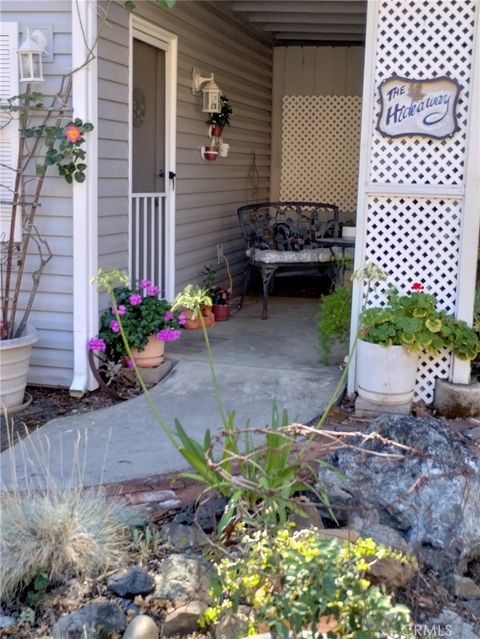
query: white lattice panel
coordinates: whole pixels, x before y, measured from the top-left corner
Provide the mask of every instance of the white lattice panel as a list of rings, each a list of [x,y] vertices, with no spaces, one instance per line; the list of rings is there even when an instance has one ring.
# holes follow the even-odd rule
[[[366,232],[366,260],[377,264],[390,275],[387,283],[393,285],[402,293],[409,291],[413,282],[423,282],[427,292],[435,294],[439,302],[439,307],[449,312],[455,312],[460,238],[461,201],[453,199],[440,199],[373,196],[369,199]],[[429,403],[433,400],[434,378],[448,378],[451,361],[450,353],[446,352],[435,358],[425,356],[421,360],[418,372],[415,399]],[[383,305],[385,286],[378,285],[376,293],[370,297],[370,305]]]
[[[445,75],[457,80],[462,88],[457,106],[458,132],[451,138],[441,141],[418,137],[386,138],[376,131],[373,135],[370,174],[370,183],[398,183],[460,185],[464,179],[464,161],[467,130],[467,122],[475,15],[475,5],[473,0],[399,0],[388,2],[382,0],[379,4],[375,85],[376,90],[383,79],[395,74],[409,78],[432,78]],[[373,118],[376,124],[380,105],[377,99],[374,109]]]
[[[361,98],[357,96],[309,96],[293,95],[283,97],[281,182],[280,200],[318,201],[336,204],[343,213],[356,211],[361,111]]]

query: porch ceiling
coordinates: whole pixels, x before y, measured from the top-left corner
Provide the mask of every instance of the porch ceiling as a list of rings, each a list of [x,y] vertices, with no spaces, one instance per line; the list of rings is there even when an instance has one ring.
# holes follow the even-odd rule
[[[301,44],[309,45],[335,44],[363,44],[365,40],[365,32],[367,5],[368,0],[227,0],[223,4],[227,5],[231,10],[252,26],[264,32],[272,37],[275,45]]]

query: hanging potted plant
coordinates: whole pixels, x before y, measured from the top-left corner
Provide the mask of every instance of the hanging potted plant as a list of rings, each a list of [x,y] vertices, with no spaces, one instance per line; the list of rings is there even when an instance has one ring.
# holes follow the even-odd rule
[[[210,127],[209,133],[210,137],[219,137],[222,135],[225,125],[230,126],[230,118],[233,114],[233,110],[229,103],[228,98],[224,95],[220,96],[221,111],[218,113],[211,113],[207,122]]]
[[[186,322],[183,314],[172,310],[169,302],[158,297],[159,289],[148,280],[142,280],[138,287],[131,288],[127,286],[114,288],[115,306],[105,311],[100,318],[100,329],[97,337],[91,339],[89,343],[89,351],[103,351],[107,358],[115,363],[122,362],[130,368],[135,364],[138,368],[145,368],[154,367],[162,364],[165,358],[165,343],[179,339],[181,335],[180,327]],[[116,318],[116,311],[120,317],[121,325],[130,348],[133,361],[127,355],[122,337],[119,322]]]
[[[371,308],[361,311],[359,319],[359,337],[357,349],[357,382],[359,398],[383,407],[403,405],[406,413],[413,398],[419,353],[425,353],[436,356],[444,349],[450,349],[454,355],[463,360],[473,360],[480,350],[480,342],[476,332],[463,321],[456,319],[445,311],[437,310],[437,297],[425,292],[423,284],[417,282],[412,284],[411,292],[401,296],[393,286],[388,293],[388,306]]]
[[[3,173],[7,181],[14,174],[13,181],[0,184],[2,199],[10,202],[9,227],[0,241],[2,267],[1,272],[0,361],[0,407],[11,412],[19,410],[23,405],[32,348],[38,339],[37,332],[28,322],[34,301],[45,267],[52,257],[48,243],[41,235],[35,223],[45,179],[48,169],[55,166],[59,174],[70,184],[84,181],[87,166],[85,162],[84,135],[93,129],[93,125],[67,114],[69,91],[55,98],[53,107],[45,108],[43,95],[32,91],[29,83],[25,93],[11,98],[2,110],[4,126],[18,126],[19,142],[16,164]],[[29,286],[23,279],[28,258],[32,280]],[[20,299],[26,290],[27,300]],[[36,249],[36,257],[31,249]]]

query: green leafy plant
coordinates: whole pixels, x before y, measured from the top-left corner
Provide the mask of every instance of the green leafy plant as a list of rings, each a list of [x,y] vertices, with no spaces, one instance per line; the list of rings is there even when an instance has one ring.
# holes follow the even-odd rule
[[[203,625],[216,621],[226,609],[236,611],[240,603],[250,607],[250,634],[267,624],[273,636],[286,639],[291,635],[298,638],[300,631],[310,630],[314,639],[326,636],[354,639],[375,639],[386,636],[397,639],[414,637],[408,609],[392,602],[391,598],[369,580],[369,569],[378,559],[389,556],[403,562],[410,561],[399,554],[377,545],[370,539],[358,539],[355,543],[333,539],[322,539],[314,528],[295,532],[284,527],[273,534],[267,531],[259,531],[243,539],[243,552],[238,556],[221,560],[216,567],[217,579],[212,591],[213,604],[203,615]]]
[[[218,113],[210,113],[208,121],[207,119],[207,124],[218,127],[223,128],[227,125],[230,126],[230,119],[233,114],[233,109],[229,103],[229,99],[224,95],[220,96],[221,111]]]
[[[90,340],[89,349],[95,351],[103,351],[111,361],[117,362],[123,359],[127,355],[116,314],[121,316],[123,329],[129,345],[143,351],[148,342],[148,338],[153,335],[164,341],[173,341],[180,338],[180,327],[185,321],[183,315],[177,311],[173,311],[170,303],[165,299],[158,298],[159,288],[147,280],[142,280],[137,287],[132,288],[127,286],[114,288],[112,308],[104,312],[100,319],[100,329],[97,337]],[[128,362],[132,361],[127,357]],[[126,276],[121,279],[125,280]]]
[[[359,337],[364,341],[384,346],[401,345],[409,352],[418,353],[422,351],[435,356],[444,348],[449,348],[459,359],[470,360],[474,359],[480,350],[480,341],[474,330],[468,326],[466,322],[456,319],[445,311],[437,310],[437,298],[433,295],[424,292],[422,283],[413,283],[411,292],[401,296],[393,286],[388,293],[388,306],[369,308],[360,313],[360,322]]]
[[[321,362],[327,366],[330,362],[330,358],[332,343],[334,339],[345,345],[348,344],[350,330],[351,308],[352,299],[351,294],[351,290],[348,286],[342,285],[336,287],[335,291],[327,295],[323,295],[320,299],[320,308],[317,318],[317,327],[318,343],[320,350],[321,358]]]

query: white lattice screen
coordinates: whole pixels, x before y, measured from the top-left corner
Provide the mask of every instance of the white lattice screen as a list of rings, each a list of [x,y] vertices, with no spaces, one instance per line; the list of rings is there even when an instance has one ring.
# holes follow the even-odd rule
[[[390,274],[389,282],[405,292],[415,280],[423,282],[429,291],[436,294],[442,308],[454,312],[456,307],[459,247],[463,210],[463,197],[454,193],[456,187],[464,185],[464,173],[475,13],[475,3],[471,0],[382,0],[377,3],[378,21],[375,74],[375,101],[373,106],[369,163],[367,168],[365,238],[365,259],[376,262]],[[417,137],[384,138],[374,127],[380,106],[377,96],[380,82],[393,74],[410,78],[430,78],[445,75],[458,80],[462,87],[457,112],[459,130],[446,141]],[[448,378],[451,362],[450,354],[445,353],[436,358],[425,357],[421,362],[417,379],[416,400],[433,401],[435,377]],[[433,185],[442,187],[442,194],[437,197],[432,189]],[[395,193],[395,185],[402,185],[403,196]],[[412,195],[406,195],[410,184]],[[449,186],[454,190],[450,195]]]
[[[321,201],[336,204],[343,213],[356,211],[361,111],[361,98],[357,96],[312,96],[292,95],[283,97],[281,182],[280,193],[281,200]]]

